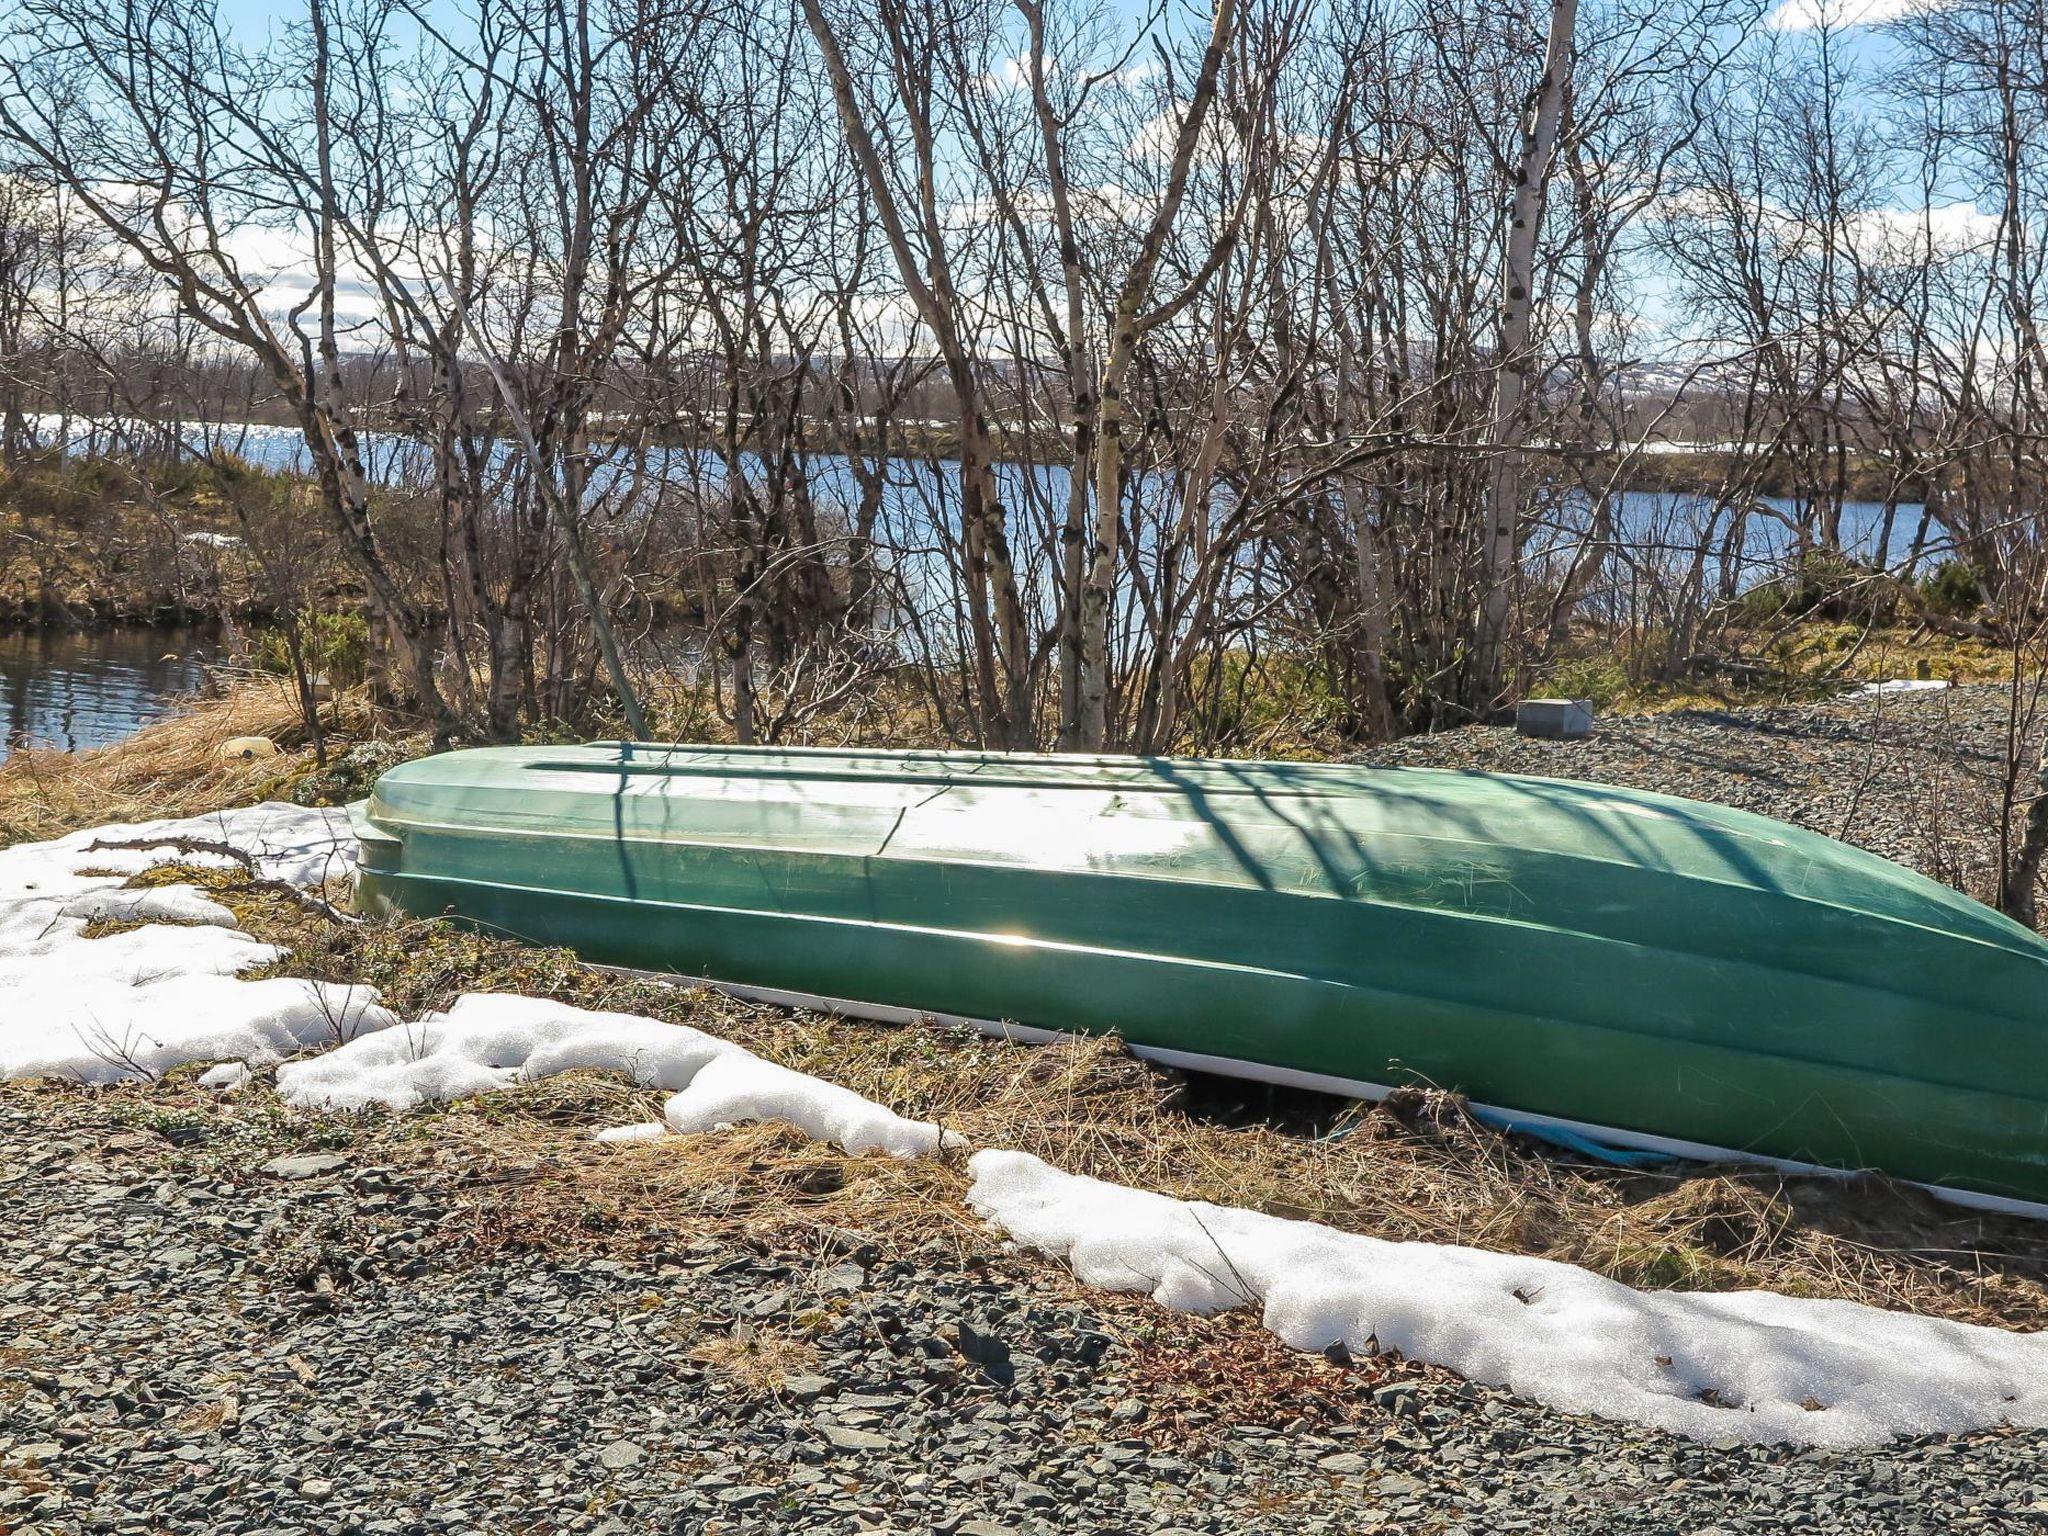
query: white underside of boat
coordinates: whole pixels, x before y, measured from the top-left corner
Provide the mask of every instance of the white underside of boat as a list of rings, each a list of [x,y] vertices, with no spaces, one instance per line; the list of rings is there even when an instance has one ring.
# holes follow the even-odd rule
[[[894,1024],[930,1021],[1019,1042],[1042,1044],[1062,1039],[1066,1032],[960,1015],[619,967],[603,968],[683,986],[704,986],[736,999]],[[1556,1132],[1613,1147],[1661,1154],[1700,1162],[1757,1165],[1792,1174],[1842,1179],[1856,1176],[1854,1171],[1764,1156],[1757,1153],[1474,1102],[1468,1106],[1479,1117],[1532,1133]],[[1396,1092],[1396,1086],[1205,1054],[1127,1043],[1132,1055],[1167,1067],[1372,1101]],[[2048,1220],[2048,1203],[2021,1200],[1943,1186],[1901,1180],[1942,1200],[1966,1209]]]

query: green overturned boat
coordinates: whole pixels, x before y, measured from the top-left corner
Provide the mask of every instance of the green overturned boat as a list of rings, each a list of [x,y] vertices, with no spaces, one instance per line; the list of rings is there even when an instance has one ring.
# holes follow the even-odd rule
[[[928,1014],[1031,1031],[1117,1031],[1146,1056],[1190,1068],[1370,1096],[1407,1082],[1454,1088],[1528,1126],[1687,1155],[1879,1171],[1984,1204],[2048,1214],[2048,942],[1953,890],[1843,843],[1730,808],[1591,784],[1447,772],[1258,762],[604,744],[450,752],[392,769],[359,812],[361,901],[413,915],[447,914],[531,941],[572,946],[594,961],[714,980],[742,992],[886,1018]]]

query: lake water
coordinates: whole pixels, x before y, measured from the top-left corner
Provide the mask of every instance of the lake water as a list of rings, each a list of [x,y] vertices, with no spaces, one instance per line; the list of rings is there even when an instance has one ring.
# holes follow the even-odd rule
[[[115,742],[175,710],[179,698],[200,688],[204,663],[212,653],[210,638],[194,631],[154,630],[0,632],[0,759],[20,744],[76,750]]]
[[[1618,531],[1641,562],[1683,568],[1700,545],[1719,550],[1730,514],[1709,495],[1658,491],[1629,491],[1619,497]],[[960,501],[958,462],[896,459],[887,468],[883,539],[904,551],[931,551],[933,519],[950,520]],[[605,494],[622,480],[644,491],[650,484],[666,484],[687,492],[717,491],[726,473],[722,459],[708,449],[654,447],[600,457],[591,480],[592,495]],[[1950,552],[1938,535],[1915,563],[1906,557],[1922,509],[1918,503],[1901,504],[1893,514],[1889,548],[1878,547],[1886,510],[1879,503],[1852,501],[1842,507],[1841,534],[1844,551],[1906,574],[1922,575]],[[1809,510],[1781,497],[1757,497],[1757,514],[1746,518],[1739,560],[1739,586],[1784,572],[1800,545],[1792,527]],[[229,422],[186,434],[194,452],[230,451],[263,468],[304,472],[310,464],[303,437],[297,428]],[[1030,466],[1003,462],[995,470],[1002,501],[1015,514],[1065,507],[1068,470],[1058,462]],[[402,435],[371,431],[360,436],[370,477],[392,482],[428,473],[425,445]],[[813,495],[822,503],[855,504],[860,498],[856,479],[843,455],[824,453],[804,457]],[[1536,556],[1550,537],[1574,547],[1585,515],[1582,497],[1566,497],[1567,527],[1534,533],[1529,553]],[[83,450],[100,446],[87,424],[74,424],[73,442]],[[1179,490],[1162,477],[1153,480],[1158,498],[1177,506]],[[50,417],[37,418],[38,431],[54,435],[58,424]],[[750,454],[744,459],[749,475],[759,467]],[[494,452],[509,457],[511,445],[499,443]],[[943,585],[943,571],[930,573]]]

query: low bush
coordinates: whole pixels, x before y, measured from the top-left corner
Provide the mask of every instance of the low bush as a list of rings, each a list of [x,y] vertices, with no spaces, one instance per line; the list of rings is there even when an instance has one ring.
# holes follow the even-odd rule
[[[1947,560],[1921,582],[1921,595],[1929,609],[1938,614],[1954,617],[1962,617],[1974,612],[1984,600],[1981,574],[1973,564],[1959,560]]]
[[[317,611],[257,632],[251,640],[250,661],[258,670],[286,677],[293,676],[292,641],[296,637],[309,671],[325,679],[334,689],[353,687],[364,680],[370,639],[367,622],[358,613]],[[287,631],[287,623],[296,625],[295,634]]]
[[[1891,623],[1900,611],[1902,594],[1898,580],[1882,570],[1833,550],[1814,550],[1797,557],[1783,573],[1749,587],[1730,605],[1736,621],[1759,626],[1787,618],[1818,618],[1861,624]]]

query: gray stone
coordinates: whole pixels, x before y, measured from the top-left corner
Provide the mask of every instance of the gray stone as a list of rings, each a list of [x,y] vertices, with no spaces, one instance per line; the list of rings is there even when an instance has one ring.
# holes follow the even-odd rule
[[[619,1439],[606,1445],[599,1453],[599,1463],[609,1470],[622,1470],[636,1466],[644,1459],[645,1453],[641,1446],[631,1440]]]
[[[348,1159],[338,1154],[328,1153],[313,1153],[277,1157],[264,1164],[263,1171],[275,1177],[292,1181],[308,1179],[339,1170],[348,1166]]]
[[[1523,736],[1559,740],[1579,740],[1590,736],[1593,730],[1594,714],[1590,702],[1585,700],[1531,699],[1519,702],[1515,714],[1516,732]]]
[[[898,1442],[885,1435],[828,1422],[819,1426],[823,1436],[835,1448],[847,1451],[883,1451],[897,1448]]]

